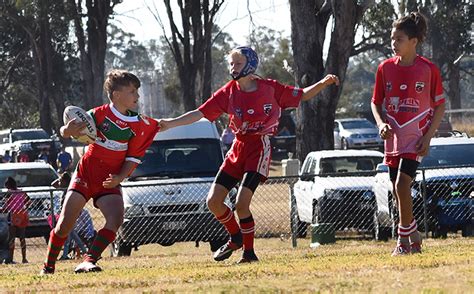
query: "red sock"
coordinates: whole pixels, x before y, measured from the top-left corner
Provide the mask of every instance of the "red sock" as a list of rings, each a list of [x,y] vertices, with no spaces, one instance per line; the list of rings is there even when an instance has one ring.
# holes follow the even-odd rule
[[[50,236],[48,244],[46,259],[43,266],[47,267],[54,268],[56,260],[63,246],[67,239],[67,237],[62,238],[55,234],[54,229],[52,229],[50,233]]]
[[[222,224],[223,224],[230,235],[234,235],[239,233],[240,232],[240,228],[235,218],[234,214],[229,207],[226,207],[226,211],[222,216],[216,217],[217,220]]]
[[[102,229],[98,231],[97,235],[88,251],[86,256],[86,260],[93,262],[97,261],[100,257],[102,253],[107,247],[107,246],[115,240],[116,234],[116,233],[110,230],[103,228]]]
[[[243,241],[243,247],[244,251],[253,250],[254,244],[255,227],[255,223],[253,218],[252,215],[248,217],[240,220],[240,225],[242,233]]]

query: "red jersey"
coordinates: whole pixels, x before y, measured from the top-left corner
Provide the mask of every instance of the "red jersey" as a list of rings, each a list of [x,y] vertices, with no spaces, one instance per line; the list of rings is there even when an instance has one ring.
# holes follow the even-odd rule
[[[433,113],[433,108],[445,102],[443,94],[442,83],[439,70],[434,64],[424,57],[417,56],[412,66],[400,66],[398,55],[381,63],[378,68],[376,75],[376,81],[372,99],[372,103],[379,105],[384,104],[386,112],[386,119],[388,124],[392,127],[393,138],[385,140],[385,153],[389,156],[396,156],[407,153],[416,153],[416,144],[420,138],[424,135],[430,126]]]
[[[198,108],[208,120],[213,121],[219,117],[222,113],[227,113],[230,117],[230,121],[229,125],[238,138],[242,138],[246,135],[273,135],[277,131],[279,120],[281,113],[281,109],[289,108],[298,106],[303,93],[302,89],[296,88],[291,86],[283,85],[274,80],[265,80],[257,79],[257,90],[250,92],[245,92],[241,91],[236,81],[231,81],[218,90],[202,105]]]
[[[155,120],[131,111],[129,111],[129,115],[123,115],[110,104],[106,104],[89,111],[95,122],[97,127],[97,138],[94,144],[91,144],[88,148],[87,154],[95,154],[102,159],[116,162],[131,161],[139,164],[147,149],[153,141],[154,137],[159,130],[158,122]]]

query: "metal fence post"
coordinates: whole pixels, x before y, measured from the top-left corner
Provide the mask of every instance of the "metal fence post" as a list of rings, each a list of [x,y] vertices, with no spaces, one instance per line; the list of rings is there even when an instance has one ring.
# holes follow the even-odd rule
[[[428,207],[427,201],[426,188],[425,169],[422,169],[422,180],[420,184],[421,185],[420,189],[422,194],[423,204],[424,226],[425,234],[425,238],[428,238],[428,232],[429,228],[428,223],[428,212],[427,205]]]
[[[53,190],[50,190],[50,213],[52,221],[52,228],[54,228],[56,224],[56,218],[54,212],[54,197]]]

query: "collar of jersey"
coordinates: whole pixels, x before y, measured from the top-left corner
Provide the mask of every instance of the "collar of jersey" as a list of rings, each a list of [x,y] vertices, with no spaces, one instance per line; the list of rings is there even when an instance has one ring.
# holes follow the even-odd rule
[[[120,113],[113,105],[109,104],[111,110],[114,115],[116,116],[120,119],[127,122],[137,122],[139,120],[138,117],[139,116],[126,116]]]

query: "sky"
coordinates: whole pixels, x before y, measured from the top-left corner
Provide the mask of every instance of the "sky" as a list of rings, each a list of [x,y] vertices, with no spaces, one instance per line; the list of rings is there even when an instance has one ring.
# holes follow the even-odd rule
[[[220,10],[216,18],[216,22],[225,32],[229,33],[236,43],[242,45],[247,45],[246,38],[252,30],[252,25],[248,13],[247,2],[252,13],[252,21],[257,26],[265,26],[282,32],[285,37],[290,37],[290,14],[288,0],[226,0]],[[165,25],[169,22],[166,13],[162,0],[124,0],[122,3],[117,5],[114,10],[116,15],[112,21],[126,32],[133,33],[138,41],[143,41],[151,39],[157,39],[163,34],[161,28],[148,8],[156,7]]]

